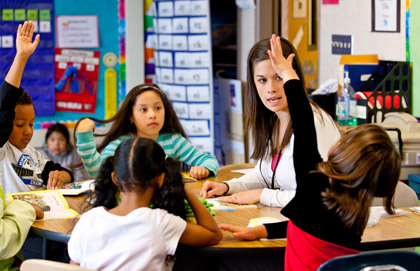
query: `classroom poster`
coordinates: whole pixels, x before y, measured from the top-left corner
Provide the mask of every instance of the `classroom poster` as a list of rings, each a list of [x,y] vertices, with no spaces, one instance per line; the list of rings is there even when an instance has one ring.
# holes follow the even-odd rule
[[[100,51],[67,49],[55,48],[55,88],[56,102],[55,106],[57,111],[81,112],[88,113],[95,113],[99,73],[100,55]]]
[[[191,142],[201,150],[214,155],[213,111],[213,87],[210,26],[209,1],[159,1],[155,0],[152,5],[154,33],[153,37],[155,72],[156,81],[172,103],[176,113]]]
[[[77,15],[65,16],[56,16],[56,39],[58,48],[98,48],[99,46],[98,16],[94,15]]]
[[[28,93],[33,100],[36,116],[50,116],[55,114],[54,79],[54,22],[53,18],[54,14],[54,0],[30,0],[26,1],[6,0],[0,0],[0,80],[4,79],[13,61],[16,51],[16,34],[19,24],[23,24],[27,20],[31,20],[35,25],[35,31],[34,36],[40,33],[40,42],[35,52],[29,59],[24,71],[21,85]]]

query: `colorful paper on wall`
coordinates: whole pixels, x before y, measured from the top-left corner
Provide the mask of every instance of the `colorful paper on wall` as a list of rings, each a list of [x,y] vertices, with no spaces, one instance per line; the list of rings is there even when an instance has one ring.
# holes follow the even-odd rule
[[[96,100],[98,85],[100,57],[100,51],[81,50],[65,49],[55,48],[55,80],[56,110],[61,111],[95,113],[96,105]]]
[[[35,52],[29,59],[24,71],[21,83],[22,86],[32,98],[37,116],[47,116],[54,115],[55,111],[54,90],[54,34],[52,30],[55,22],[51,19],[54,13],[54,0],[30,0],[26,1],[6,0],[0,0],[1,19],[0,24],[0,79],[3,80],[13,61],[16,51],[15,46],[16,34],[19,24],[21,24],[26,20],[32,20],[35,25],[35,31],[34,35],[41,34],[41,40]],[[37,13],[43,14],[42,19]]]

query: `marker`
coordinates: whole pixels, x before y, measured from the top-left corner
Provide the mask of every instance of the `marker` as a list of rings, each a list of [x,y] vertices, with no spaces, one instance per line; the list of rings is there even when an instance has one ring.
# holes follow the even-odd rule
[[[228,208],[224,209],[218,209],[221,211],[234,211],[234,209],[232,208]]]

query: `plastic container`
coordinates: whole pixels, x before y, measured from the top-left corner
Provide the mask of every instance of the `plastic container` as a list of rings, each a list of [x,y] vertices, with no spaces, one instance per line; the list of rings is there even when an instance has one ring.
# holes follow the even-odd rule
[[[357,101],[354,95],[355,91],[351,85],[351,81],[349,77],[348,71],[345,71],[344,84],[342,88],[338,90],[337,95],[337,112],[336,110],[337,120],[339,125],[352,126],[357,125]]]

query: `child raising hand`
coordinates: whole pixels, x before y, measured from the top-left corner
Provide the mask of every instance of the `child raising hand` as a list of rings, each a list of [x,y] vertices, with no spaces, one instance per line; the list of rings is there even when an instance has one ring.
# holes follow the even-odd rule
[[[167,156],[161,147],[155,141],[145,138],[137,137],[123,141],[116,150],[115,155],[108,157],[102,166],[95,182],[95,208],[83,214],[73,231],[68,246],[71,263],[97,270],[160,270],[164,267],[166,255],[173,255],[179,243],[196,246],[216,244],[221,240],[222,234],[209,212],[199,199],[189,190],[185,188],[185,195],[195,215],[198,224],[188,223],[180,217],[169,213],[165,210],[157,208],[149,208],[154,198],[159,197],[161,188],[165,182],[175,182],[182,185],[182,177],[179,171],[179,163]],[[180,199],[185,214],[184,193],[177,195],[166,195]],[[122,201],[117,205],[117,191],[120,195]]]
[[[0,89],[0,173],[0,183],[3,188],[5,193],[24,192],[30,190],[46,185],[50,189],[57,189],[63,184],[73,180],[72,174],[58,164],[47,160],[32,146],[28,145],[33,135],[33,126],[35,119],[35,111],[31,97],[20,86],[24,68],[29,58],[34,52],[38,44],[40,39],[38,34],[33,41],[34,24],[26,21],[23,25],[19,25],[17,33],[16,44],[16,54],[13,62]]]
[[[361,238],[369,217],[369,208],[374,197],[383,197],[385,210],[391,214],[393,210],[392,201],[400,173],[401,159],[399,154],[388,135],[380,126],[372,124],[362,125],[347,131],[330,149],[327,161],[323,162],[317,148],[316,134],[311,107],[303,89],[290,63],[293,57],[283,58],[280,38],[273,35],[271,39],[271,49],[269,53],[273,67],[284,82],[284,87],[290,112],[295,140],[293,156],[297,185],[295,196],[280,212],[291,220],[287,222],[268,224],[253,228],[228,225],[219,225],[223,229],[232,231],[236,237],[250,240],[264,237],[273,238],[285,237],[287,230],[287,243],[285,255],[285,270],[317,270],[322,263],[332,258],[344,255],[359,253]]]

